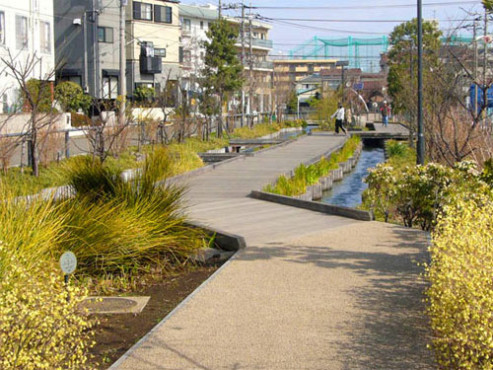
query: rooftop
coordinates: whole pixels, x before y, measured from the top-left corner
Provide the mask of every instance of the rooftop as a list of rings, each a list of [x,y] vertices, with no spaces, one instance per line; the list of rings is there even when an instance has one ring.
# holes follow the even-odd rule
[[[218,8],[210,4],[197,6],[180,4],[179,9],[180,16],[192,18],[202,19],[209,20],[216,20],[218,17]]]

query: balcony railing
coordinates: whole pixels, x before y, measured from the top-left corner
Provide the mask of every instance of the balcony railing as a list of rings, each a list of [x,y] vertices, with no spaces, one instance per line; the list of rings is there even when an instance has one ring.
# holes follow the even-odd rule
[[[259,69],[267,69],[271,70],[274,68],[273,63],[274,62],[268,61],[259,61],[254,63],[253,67]]]
[[[272,40],[269,40],[252,38],[252,46],[253,46],[272,49],[273,45],[273,44]]]
[[[252,38],[252,47],[258,47],[262,48],[271,49],[273,48],[273,44],[272,40],[260,39],[256,38]],[[248,48],[250,40],[248,36],[246,36],[245,39],[245,47]],[[241,46],[241,38],[238,38],[237,42],[236,43],[237,46]]]
[[[151,57],[140,56],[140,72],[144,74],[157,74],[162,72],[162,57],[157,56]]]

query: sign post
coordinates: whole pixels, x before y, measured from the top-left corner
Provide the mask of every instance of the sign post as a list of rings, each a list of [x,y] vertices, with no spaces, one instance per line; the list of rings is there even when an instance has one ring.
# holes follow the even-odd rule
[[[75,270],[77,266],[77,259],[74,253],[70,251],[66,251],[68,252],[63,253],[59,261],[60,266],[64,274],[64,281],[68,292],[68,286],[69,278],[69,277]],[[69,292],[67,295],[67,302],[71,301],[70,300],[70,297]]]

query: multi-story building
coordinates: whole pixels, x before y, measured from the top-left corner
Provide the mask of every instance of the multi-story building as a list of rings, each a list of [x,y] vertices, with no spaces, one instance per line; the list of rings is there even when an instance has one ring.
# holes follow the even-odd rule
[[[54,0],[55,6],[55,43],[58,81],[72,81],[81,85],[86,92],[98,99],[115,99],[119,94],[119,85],[120,75],[119,71],[120,39],[120,19],[119,0],[73,0],[69,2],[62,0]]]
[[[326,69],[335,68],[337,60],[333,59],[283,59],[281,60],[274,60],[274,71],[280,81],[295,83],[301,79],[308,77],[316,73],[320,73],[321,69]]]
[[[181,29],[181,57],[180,59],[182,71],[182,86],[185,90],[193,92],[198,91],[198,86],[197,79],[200,75],[200,71],[204,68],[205,54],[205,49],[203,44],[207,39],[206,33],[209,29],[210,24],[218,18],[218,8],[210,4],[197,6],[179,4],[179,9]]]
[[[83,86],[85,91],[99,99],[114,99],[121,94],[119,90],[120,82],[120,0],[73,0],[69,2],[62,0],[55,0],[56,28],[56,57],[59,68],[58,76],[59,80],[71,80]],[[179,61],[179,43],[180,33],[178,15],[178,0],[149,0],[145,2],[129,0],[125,6],[125,38],[124,43],[126,59],[125,71],[126,79],[126,94],[131,97],[136,87],[143,85],[152,87],[158,90],[165,86],[167,80],[176,81],[180,74]]]
[[[0,58],[10,61],[15,62],[16,68],[26,74],[26,78],[32,78],[44,80],[54,80],[54,69],[55,63],[53,37],[53,0],[19,0],[6,6],[5,2],[0,3]],[[19,110],[19,87],[17,81],[3,64],[0,69],[4,71],[0,84],[0,93],[2,101],[2,110],[5,113]],[[29,69],[28,60],[34,61],[35,61]]]
[[[179,1],[173,0],[149,0],[139,1],[131,0],[127,8],[126,27],[127,47],[126,51],[127,67],[127,87],[128,95],[132,97],[132,92],[139,86],[153,87],[157,91],[174,85],[180,76],[180,38],[181,34],[179,20]]]
[[[246,109],[247,113],[260,112],[268,112],[272,111],[272,77],[274,70],[273,62],[269,60],[269,55],[273,47],[273,42],[269,38],[269,32],[272,26],[266,23],[255,20],[251,20],[245,19],[243,24],[244,34],[243,39],[241,33],[241,19],[235,18],[226,18],[239,30],[239,37],[236,45],[238,49],[238,53],[245,67],[245,82]],[[251,106],[247,105],[251,102]]]

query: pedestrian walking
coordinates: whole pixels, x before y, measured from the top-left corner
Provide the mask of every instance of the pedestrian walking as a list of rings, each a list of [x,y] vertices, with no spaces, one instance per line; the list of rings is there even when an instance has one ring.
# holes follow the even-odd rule
[[[341,103],[338,103],[338,108],[331,117],[332,118],[336,117],[335,126],[335,133],[338,134],[340,129],[347,135],[347,130],[343,127],[343,123],[345,115],[345,110]]]
[[[384,101],[383,105],[380,109],[382,116],[382,121],[385,127],[389,126],[388,125],[388,119],[390,112],[390,107],[388,106],[386,101]]]

